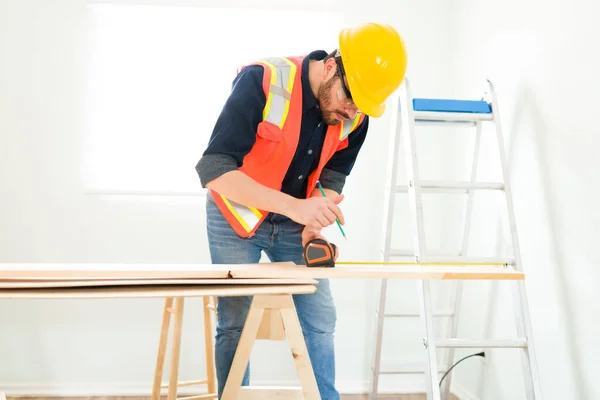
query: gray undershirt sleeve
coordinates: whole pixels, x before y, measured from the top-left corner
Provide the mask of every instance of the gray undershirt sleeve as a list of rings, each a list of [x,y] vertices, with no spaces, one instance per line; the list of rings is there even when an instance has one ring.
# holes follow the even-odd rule
[[[230,156],[222,154],[206,154],[197,162],[196,169],[202,186],[204,189],[209,182],[230,171],[235,170],[239,168],[235,160]]]
[[[342,193],[342,190],[345,184],[345,181],[347,176],[344,174],[330,169],[324,168],[321,173],[319,180],[323,187],[324,188],[332,190],[340,194]]]
[[[211,181],[228,172],[239,168],[236,162],[232,157],[222,154],[208,154],[201,157],[196,166],[196,170],[203,188]],[[329,189],[341,194],[347,175],[330,169],[324,168],[319,178],[319,180],[324,188]]]

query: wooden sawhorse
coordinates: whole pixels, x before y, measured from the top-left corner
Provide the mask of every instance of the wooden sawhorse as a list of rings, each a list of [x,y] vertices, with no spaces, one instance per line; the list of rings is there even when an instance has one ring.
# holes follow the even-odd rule
[[[310,294],[316,291],[316,281],[304,278],[298,279],[207,279],[201,284],[159,284],[153,279],[144,280],[136,279],[136,286],[130,286],[116,280],[109,282],[90,281],[86,284],[72,280],[64,283],[65,287],[60,287],[59,281],[47,282],[0,279],[0,299],[78,299],[131,298],[159,298],[174,299],[176,309],[180,307],[183,312],[183,297],[254,296],[232,366],[229,378],[224,389],[222,400],[243,398],[247,399],[292,398],[303,398],[309,400],[320,400],[318,389],[293,301],[292,294]],[[272,313],[280,313],[300,379],[302,388],[296,390],[269,388],[239,387],[255,340],[265,333],[258,330],[264,314],[267,321]],[[174,340],[170,364],[176,367],[171,371],[168,400],[176,399],[177,376],[179,360],[180,340]],[[176,335],[180,335],[182,312],[176,318]],[[159,398],[161,391],[155,391],[152,395],[153,400]],[[283,393],[294,397],[281,397]],[[194,399],[210,398],[199,396]],[[43,287],[46,283],[52,287]]]
[[[237,349],[221,399],[267,399],[271,398],[284,399],[320,399],[319,393],[293,300],[292,293],[280,291],[278,295],[276,286],[270,286],[272,294],[237,294],[241,295],[254,295]],[[152,400],[160,400],[161,388],[168,388],[168,400],[196,400],[217,398],[215,385],[211,311],[215,309],[212,297],[204,297],[204,323],[207,375],[205,379],[188,382],[179,382],[178,377],[184,304],[184,296],[166,298],[164,307],[162,325],[152,395]],[[284,340],[287,338],[301,383],[301,388],[288,388],[242,387],[241,383],[250,357],[254,341],[262,339]],[[171,313],[174,317],[169,383],[161,385],[168,340]],[[206,383],[208,393],[177,398],[177,389],[181,386],[201,385]],[[273,279],[274,282],[294,283],[294,280]],[[249,280],[255,283],[270,283],[266,280]],[[304,279],[306,284],[313,284],[317,281]],[[246,280],[234,280],[239,284],[246,282]]]
[[[211,314],[215,307],[216,302],[214,296],[203,296],[203,318],[205,342],[205,354],[206,378],[201,380],[185,382],[178,382],[179,360],[181,349],[181,341],[183,320],[184,304],[184,297],[166,297],[164,306],[162,324],[152,392],[152,400],[159,400],[162,388],[168,388],[168,399],[177,399],[177,387],[184,386],[202,385],[206,384],[208,393],[201,395],[184,397],[188,400],[195,399],[206,399],[217,398],[217,393],[216,389],[212,334],[212,319]],[[174,330],[172,340],[172,355],[170,369],[169,384],[162,384],[162,380],[167,349],[167,345],[171,320],[171,315],[173,315],[174,323]]]

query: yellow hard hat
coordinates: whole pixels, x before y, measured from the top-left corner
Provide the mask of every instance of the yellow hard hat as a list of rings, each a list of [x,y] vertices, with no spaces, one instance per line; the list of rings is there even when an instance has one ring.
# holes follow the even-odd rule
[[[400,85],[404,79],[407,66],[407,56],[405,46],[402,39],[396,30],[391,25],[376,23],[366,23],[355,27],[343,29],[339,35],[339,47],[345,73],[352,98],[358,109],[367,115],[377,118],[384,114],[385,108],[385,101]]]

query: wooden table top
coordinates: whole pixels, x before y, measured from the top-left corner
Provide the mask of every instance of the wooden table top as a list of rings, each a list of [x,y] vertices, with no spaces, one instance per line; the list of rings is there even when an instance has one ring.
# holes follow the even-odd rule
[[[251,264],[118,264],[90,263],[86,264],[26,263],[0,264],[0,289],[81,288],[89,287],[169,285],[188,286],[225,285],[263,285],[316,284],[315,279],[323,278],[340,279],[426,279],[437,280],[462,279],[499,280],[524,280],[524,274],[506,266],[444,266],[377,264],[370,263],[345,265],[338,265],[333,268],[312,268],[288,262],[272,262]]]
[[[0,289],[0,299],[88,299],[119,298],[149,298],[182,297],[223,296],[249,296],[265,294],[307,294],[314,293],[317,288],[314,284],[239,284],[235,285],[229,284],[211,284],[209,285],[151,285],[88,287],[64,287],[54,288]]]
[[[380,264],[366,264],[338,265],[333,268],[321,267],[320,268],[300,266],[289,263],[281,263],[274,268],[267,263],[262,264],[241,264],[231,266],[230,275],[233,279],[248,278],[304,278],[361,279],[414,279],[437,280],[462,279],[469,280],[524,280],[524,273],[516,271],[513,267],[491,266],[430,266],[426,265],[420,266]]]

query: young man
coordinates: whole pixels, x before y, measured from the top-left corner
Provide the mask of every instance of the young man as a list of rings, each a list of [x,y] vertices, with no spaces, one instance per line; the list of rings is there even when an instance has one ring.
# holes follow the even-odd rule
[[[342,225],[345,219],[338,205],[343,200],[342,189],[366,137],[370,117],[380,117],[385,109],[385,100],[401,85],[406,69],[406,52],[401,38],[393,28],[384,24],[369,23],[341,31],[339,38],[339,49],[329,54],[323,51],[315,51],[304,57],[282,57],[263,60],[244,67],[234,80],[232,90],[217,121],[208,146],[196,167],[202,186],[211,190],[207,198],[207,232],[212,263],[258,263],[264,251],[271,261],[290,261],[303,265],[303,245],[311,239],[320,236],[321,229],[334,223],[337,217]],[[335,384],[334,333],[336,314],[328,280],[320,280],[317,291],[310,295],[296,295],[294,299],[322,400],[339,399]],[[225,297],[218,299],[218,315],[215,353],[219,398],[224,387],[251,301],[250,297]],[[317,180],[323,185],[325,198],[316,186]],[[249,368],[242,384],[249,385]]]

